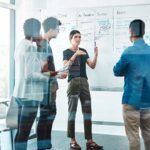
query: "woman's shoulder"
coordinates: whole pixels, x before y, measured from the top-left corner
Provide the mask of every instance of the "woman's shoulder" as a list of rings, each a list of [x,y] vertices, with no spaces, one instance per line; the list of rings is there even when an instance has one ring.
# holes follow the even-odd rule
[[[82,48],[79,48],[79,50],[86,52],[87,52],[86,49]]]
[[[65,53],[72,53],[72,51],[68,48],[69,49],[66,49],[62,52]]]
[[[71,49],[68,48],[62,51],[67,51]]]

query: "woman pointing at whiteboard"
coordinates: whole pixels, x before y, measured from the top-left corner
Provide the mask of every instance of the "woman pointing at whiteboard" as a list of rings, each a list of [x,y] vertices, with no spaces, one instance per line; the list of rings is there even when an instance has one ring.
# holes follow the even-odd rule
[[[70,149],[75,150],[73,149],[79,150],[81,149],[80,145],[77,142],[75,136],[75,120],[78,102],[79,97],[80,99],[84,121],[84,128],[85,138],[87,141],[86,146],[87,150],[95,149],[97,150],[101,150],[104,148],[103,147],[95,143],[92,138],[92,124],[91,119],[92,115],[91,104],[91,97],[89,89],[89,85],[87,80],[86,67],[86,63],[90,68],[94,69],[96,66],[98,53],[98,49],[96,46],[94,49],[94,56],[93,60],[90,59],[88,54],[86,50],[82,48],[78,47],[81,41],[81,33],[77,30],[72,30],[70,33],[69,37],[71,45],[70,48],[66,49],[63,53],[63,59],[65,67],[67,65],[71,67],[69,67],[68,76],[68,88],[67,92],[68,100],[68,114],[69,112],[68,119],[68,127],[67,134],[70,139],[71,137],[70,148]]]

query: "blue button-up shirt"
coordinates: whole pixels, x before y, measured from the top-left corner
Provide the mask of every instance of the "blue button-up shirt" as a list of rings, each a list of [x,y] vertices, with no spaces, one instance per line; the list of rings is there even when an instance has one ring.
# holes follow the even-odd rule
[[[142,38],[139,39],[134,41],[134,44],[126,49],[125,50],[121,56],[119,61],[116,64],[113,69],[115,77],[116,76],[124,76],[124,91],[122,99],[122,103],[124,104],[128,104],[136,108],[140,109],[145,108],[149,108],[150,106],[150,46],[148,46]]]

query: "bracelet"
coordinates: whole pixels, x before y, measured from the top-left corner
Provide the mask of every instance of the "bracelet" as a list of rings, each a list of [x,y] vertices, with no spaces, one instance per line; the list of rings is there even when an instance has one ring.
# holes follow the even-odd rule
[[[53,77],[57,75],[59,73],[56,71],[52,71],[51,73],[50,71],[50,76]]]

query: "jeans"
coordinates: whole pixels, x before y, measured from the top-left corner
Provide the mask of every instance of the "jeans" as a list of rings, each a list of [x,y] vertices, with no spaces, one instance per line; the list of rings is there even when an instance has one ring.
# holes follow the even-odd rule
[[[18,109],[19,107],[18,112],[19,110],[18,115],[18,127],[17,132],[15,138],[15,150],[26,150],[27,148],[27,143],[30,132],[35,119],[37,114],[39,102],[37,101],[29,100],[31,101],[22,101],[22,99],[18,98],[16,98],[16,100],[18,104]]]
[[[45,93],[44,98],[46,98],[47,100],[48,96],[51,96],[51,100],[48,105],[45,105],[41,104],[40,107],[40,114],[39,121],[37,127],[37,145],[38,149],[42,149],[51,148],[52,146],[51,141],[51,137],[52,127],[56,114],[56,92],[52,92],[54,93],[50,93],[50,95]]]

